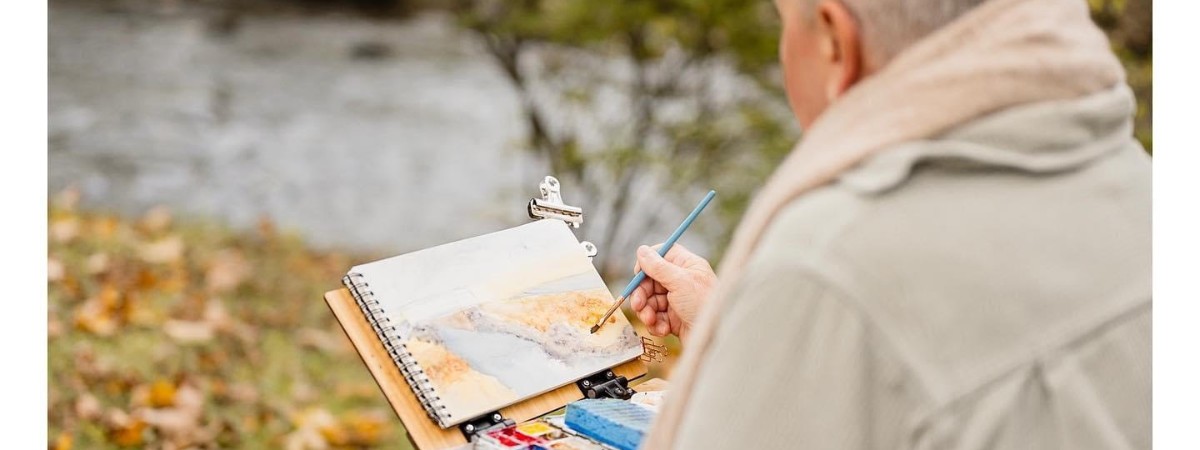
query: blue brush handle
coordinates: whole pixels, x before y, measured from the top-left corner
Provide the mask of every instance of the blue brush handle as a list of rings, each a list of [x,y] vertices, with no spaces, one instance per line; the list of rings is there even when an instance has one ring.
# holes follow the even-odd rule
[[[659,255],[664,257],[675,243],[689,227],[716,195],[715,190],[710,190],[707,195],[703,198],[695,208],[664,243],[658,251]],[[640,270],[633,278],[621,293],[619,298],[623,299],[630,295],[633,291],[646,277],[645,271]]]

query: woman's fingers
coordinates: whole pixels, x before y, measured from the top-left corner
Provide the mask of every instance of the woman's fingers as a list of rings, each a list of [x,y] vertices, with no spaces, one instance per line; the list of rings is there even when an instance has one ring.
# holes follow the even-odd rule
[[[650,310],[657,312],[666,311],[669,307],[668,299],[666,294],[656,294],[648,297],[646,303]]]
[[[657,318],[657,313],[651,309],[647,308],[636,311],[638,318],[649,328],[653,326],[656,322]]]
[[[670,334],[670,325],[665,313],[660,312],[656,314],[659,316],[655,318],[655,323],[652,328],[657,332],[657,336],[665,336]]]
[[[645,280],[637,286],[631,294],[630,293],[631,307],[635,310],[639,310],[645,307],[648,300],[653,294],[653,289],[650,280]]]
[[[688,272],[683,268],[671,263],[664,259],[648,247],[644,246],[638,248],[637,257],[639,265],[649,278],[662,285],[667,290],[673,290],[683,287],[687,284]]]

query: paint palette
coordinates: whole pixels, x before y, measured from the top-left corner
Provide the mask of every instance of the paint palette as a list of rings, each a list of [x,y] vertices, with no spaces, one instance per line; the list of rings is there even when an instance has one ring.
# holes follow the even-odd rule
[[[570,432],[545,420],[537,420],[485,432],[475,441],[474,448],[490,450],[608,450],[609,448],[599,443]]]

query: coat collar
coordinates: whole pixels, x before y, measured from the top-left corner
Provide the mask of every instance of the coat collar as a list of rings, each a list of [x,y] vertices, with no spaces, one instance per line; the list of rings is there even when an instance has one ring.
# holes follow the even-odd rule
[[[838,184],[863,193],[881,193],[898,187],[911,177],[918,165],[932,163],[977,168],[1005,169],[1029,173],[1051,173],[1075,169],[1132,142],[1132,116],[1135,106],[1132,91],[1123,83],[1112,88],[1076,99],[1035,103],[1013,107],[977,119],[933,138],[905,143],[879,153],[839,176]]]

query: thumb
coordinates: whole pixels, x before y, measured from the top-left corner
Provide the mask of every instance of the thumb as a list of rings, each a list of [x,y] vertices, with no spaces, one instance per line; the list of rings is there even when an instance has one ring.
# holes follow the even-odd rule
[[[647,246],[640,246],[637,251],[637,256],[638,264],[648,277],[653,279],[661,284],[669,290],[675,290],[685,282],[687,274],[686,270],[667,261],[656,252]]]

